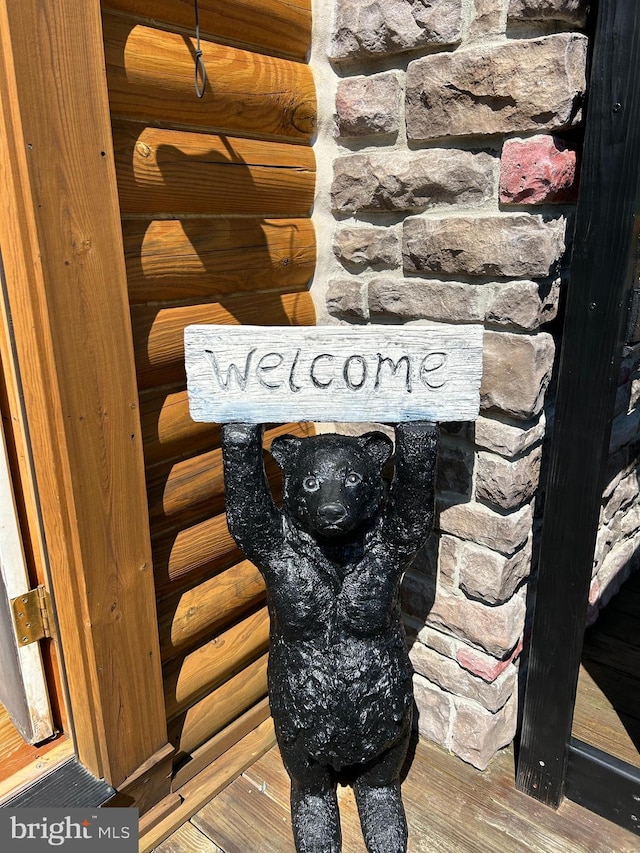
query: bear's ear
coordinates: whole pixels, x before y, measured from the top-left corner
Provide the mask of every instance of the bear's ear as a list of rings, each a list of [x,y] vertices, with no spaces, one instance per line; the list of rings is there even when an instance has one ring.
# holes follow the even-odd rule
[[[358,442],[361,448],[372,458],[376,461],[381,469],[390,457],[393,450],[393,444],[390,438],[380,431],[366,433],[358,438]]]
[[[270,452],[274,459],[282,470],[286,463],[296,457],[303,440],[290,434],[277,437],[271,442]]]

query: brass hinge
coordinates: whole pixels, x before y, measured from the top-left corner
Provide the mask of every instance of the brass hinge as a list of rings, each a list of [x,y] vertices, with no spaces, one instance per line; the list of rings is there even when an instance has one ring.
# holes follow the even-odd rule
[[[19,646],[25,646],[52,635],[51,605],[49,591],[41,585],[11,600],[17,641]]]

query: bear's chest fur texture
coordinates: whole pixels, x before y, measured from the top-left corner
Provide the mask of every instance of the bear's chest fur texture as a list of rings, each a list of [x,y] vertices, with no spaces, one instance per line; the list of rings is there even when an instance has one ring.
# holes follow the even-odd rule
[[[387,594],[388,600],[381,600],[384,575],[390,569],[372,548],[364,559],[359,555],[339,566],[307,556],[302,560],[298,548],[293,548],[280,563],[280,575],[277,582],[270,585],[271,639],[269,670],[270,699],[279,734],[287,740],[301,739],[309,753],[318,761],[338,769],[376,755],[395,742],[402,732],[411,708],[411,666],[407,653],[395,586]]]

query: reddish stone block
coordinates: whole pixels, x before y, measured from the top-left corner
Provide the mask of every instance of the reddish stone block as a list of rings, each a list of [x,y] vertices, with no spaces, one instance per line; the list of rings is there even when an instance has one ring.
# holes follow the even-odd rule
[[[469,647],[460,647],[456,654],[456,660],[460,665],[473,674],[490,683],[497,679],[521,653],[523,646],[522,639],[507,658],[502,660],[494,659],[490,661],[488,656]]]
[[[568,202],[575,200],[577,187],[576,174],[576,152],[567,147],[560,141],[549,135],[538,135],[525,140],[515,139],[507,141],[503,148],[500,167],[500,201],[505,204],[532,204]]]

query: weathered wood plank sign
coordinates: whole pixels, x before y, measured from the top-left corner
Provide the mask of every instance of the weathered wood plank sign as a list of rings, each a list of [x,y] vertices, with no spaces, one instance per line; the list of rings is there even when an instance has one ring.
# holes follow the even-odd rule
[[[446,421],[475,420],[479,410],[479,392],[482,369],[482,327],[441,325],[414,327],[369,326],[277,327],[196,325],[185,328],[185,357],[191,418],[200,422],[216,422],[361,421],[396,422],[416,420]]]

